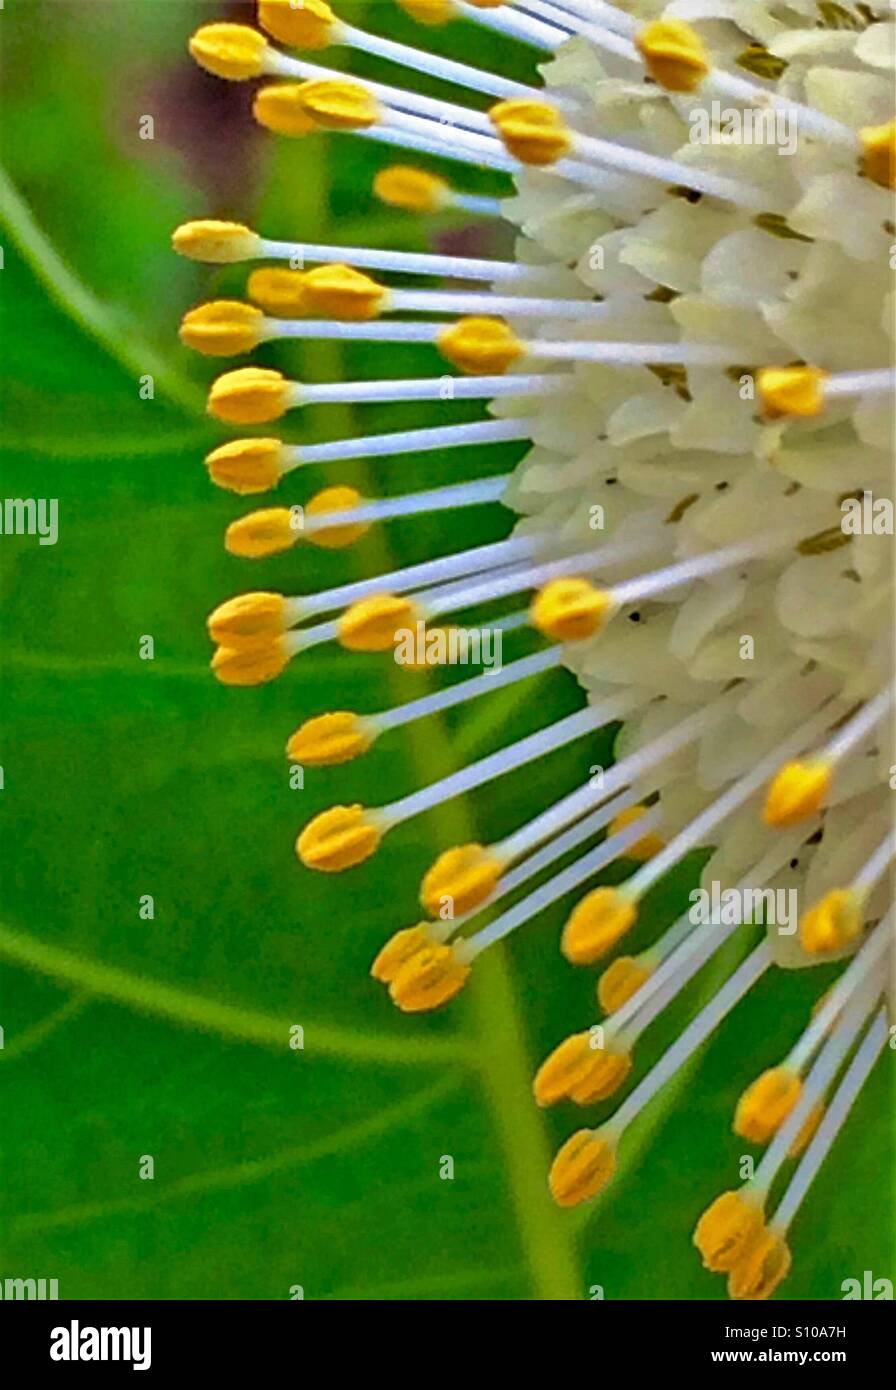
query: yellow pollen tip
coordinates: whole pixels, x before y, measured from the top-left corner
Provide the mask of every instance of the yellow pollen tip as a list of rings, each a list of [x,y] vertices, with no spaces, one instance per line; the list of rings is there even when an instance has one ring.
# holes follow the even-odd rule
[[[615,1150],[610,1142],[592,1130],[582,1129],[571,1136],[556,1154],[549,1173],[549,1188],[554,1201],[562,1207],[573,1207],[598,1195],[611,1182],[616,1166]]]
[[[275,679],[284,670],[290,659],[290,654],[281,637],[273,637],[253,645],[236,647],[222,646],[216,650],[211,663],[211,668],[216,677],[222,684],[234,686],[255,686]]]
[[[433,944],[432,923],[422,922],[413,927],[399,930],[388,940],[374,959],[370,973],[373,978],[384,984],[390,984],[402,966],[416,954]]]
[[[213,641],[232,649],[255,647],[283,634],[286,628],[286,602],[283,595],[272,592],[258,591],[241,594],[219,605],[210,615],[207,621],[209,635]]]
[[[465,374],[502,374],[525,353],[525,347],[505,322],[496,318],[472,316],[460,319],[440,333],[436,344],[443,357]]]
[[[449,849],[439,856],[424,877],[421,885],[420,900],[426,911],[433,917],[443,917],[445,906],[450,904],[451,916],[461,916],[482,904],[492,895],[503,870],[503,862],[479,844],[473,843]]]
[[[262,558],[289,550],[301,537],[301,532],[294,523],[294,513],[288,508],[268,508],[253,512],[236,520],[227,527],[224,541],[226,552],[242,558]]]
[[[830,765],[822,761],[801,762],[795,761],[784,765],[775,776],[768,790],[763,810],[764,823],[771,827],[780,828],[797,824],[819,810],[829,791],[832,772]]]
[[[586,965],[599,960],[628,932],[637,919],[636,903],[615,887],[600,887],[593,890],[578,903],[564,926],[561,941],[562,954],[573,964]]]
[[[263,493],[276,486],[283,473],[283,447],[280,440],[266,438],[252,438],[230,441],[211,452],[205,460],[211,480],[219,487],[240,495]]]
[[[693,28],[684,21],[659,19],[648,24],[636,35],[635,42],[650,76],[664,89],[676,92],[690,93],[695,91],[710,71],[710,64],[704,44]]]
[[[734,1133],[754,1144],[765,1144],[770,1140],[798,1102],[802,1089],[802,1084],[799,1075],[785,1066],[779,1066],[765,1071],[745,1090],[737,1104],[733,1126]]]
[[[819,1101],[813,1106],[788,1150],[788,1157],[794,1159],[799,1158],[813,1137],[826,1113],[826,1107],[823,1101]]]
[[[774,367],[761,369],[757,374],[756,385],[764,416],[768,421],[790,417],[810,418],[820,414],[824,407],[823,384],[827,374],[820,369],[805,365],[782,368]]]
[[[318,124],[304,108],[302,97],[304,83],[278,83],[260,88],[256,93],[253,101],[252,114],[258,124],[275,133],[291,137],[301,137],[319,130]]]
[[[372,746],[376,733],[369,721],[350,711],[338,711],[321,715],[306,721],[290,738],[287,744],[286,755],[289,761],[311,767],[336,765],[348,762],[363,754]]]
[[[599,1048],[594,1043],[595,1034],[587,1031],[571,1035],[561,1043],[544,1062],[537,1073],[533,1083],[534,1098],[540,1106],[550,1106],[563,1098],[582,1105],[595,1103],[611,1097],[624,1082],[631,1070],[632,1062],[629,1053]]]
[[[896,189],[896,119],[879,126],[862,128],[859,133],[863,151],[861,165],[863,173],[874,182],[888,189]]]
[[[565,642],[584,640],[602,631],[613,611],[613,600],[608,592],[596,588],[583,578],[569,577],[552,580],[536,594],[530,609],[529,622],[544,635],[554,640]]]
[[[764,1230],[746,1250],[741,1258],[730,1271],[728,1281],[728,1293],[730,1298],[738,1300],[763,1301],[769,1298],[790,1272],[792,1261],[790,1249],[782,1236],[771,1230]]]
[[[645,862],[665,848],[666,842],[657,832],[650,832],[628,847],[625,852],[626,857]],[[614,835],[643,818],[647,813],[647,808],[641,805],[635,805],[621,812],[611,821],[607,835]]]
[[[205,219],[187,222],[176,228],[172,235],[172,247],[179,254],[196,261],[215,264],[231,264],[254,258],[258,253],[260,242],[258,234],[242,224]]]
[[[221,374],[212,384],[207,403],[208,413],[219,420],[235,424],[256,424],[265,423],[281,418],[288,408],[290,393],[290,383],[279,371],[251,366]]]
[[[326,48],[333,42],[338,29],[338,22],[330,6],[323,0],[301,0],[301,4],[293,0],[258,0],[258,22],[265,31],[281,42],[295,48],[305,50],[318,50]]]
[[[374,125],[381,119],[381,109],[375,96],[359,83],[339,78],[314,79],[301,85],[300,94],[302,109],[320,126],[327,129],[350,130],[364,129]]]
[[[416,604],[410,598],[388,594],[382,594],[358,601],[344,612],[338,622],[338,642],[348,650],[366,652],[386,651],[394,646],[398,632],[404,628],[412,627],[420,615]]]
[[[804,950],[811,955],[822,954],[840,950],[854,943],[862,933],[863,924],[862,897],[850,889],[833,889],[826,894],[803,914],[799,923],[799,938]]]
[[[413,952],[397,969],[389,985],[390,998],[403,1012],[420,1012],[432,1010],[449,1001],[462,989],[470,974],[470,966],[463,956],[463,943],[452,945],[426,943],[422,949]]]
[[[729,1272],[764,1228],[763,1208],[758,1198],[751,1191],[727,1191],[716,1198],[701,1216],[694,1231],[693,1242],[702,1256],[704,1267],[715,1273]]]
[[[548,103],[526,98],[513,98],[496,103],[487,113],[509,153],[524,164],[540,166],[551,165],[568,153],[572,143],[570,134],[560,113]]]
[[[421,214],[439,211],[451,203],[451,189],[446,180],[422,169],[406,165],[394,165],[381,170],[376,175],[373,184],[374,196],[387,205],[404,211]]]
[[[375,853],[379,846],[383,832],[372,813],[359,804],[349,806],[336,806],[315,816],[302,831],[296,841],[296,854],[306,867],[327,873],[334,873],[359,864]]]
[[[309,500],[304,509],[305,518],[313,518],[356,509],[362,504],[364,499],[356,489],[343,485],[336,485],[322,490]],[[306,532],[305,537],[310,544],[326,549],[340,549],[349,547],[366,534],[370,527],[370,522],[356,522],[343,525],[320,527]]]
[[[609,1015],[615,1012],[637,992],[653,972],[636,957],[624,956],[617,959],[603,972],[598,981],[596,990],[598,1002],[605,1014]]]
[[[399,7],[415,21],[429,27],[438,27],[446,23],[456,16],[457,12],[453,0],[398,0]]]
[[[361,321],[372,319],[378,316],[389,297],[389,290],[370,277],[347,265],[321,265],[305,274],[303,288],[308,312],[339,319]]]
[[[199,65],[216,76],[231,80],[244,80],[262,75],[268,45],[263,35],[249,26],[230,23],[214,23],[199,28],[189,41],[190,54]]]
[[[276,267],[263,267],[255,270],[249,276],[246,287],[246,293],[251,300],[268,314],[279,317],[303,315],[309,311],[304,287],[305,272]]]
[[[185,345],[205,355],[214,356],[229,356],[252,351],[261,340],[261,328],[264,316],[256,307],[239,301],[219,300],[200,305],[186,313],[182,319],[179,337]]]

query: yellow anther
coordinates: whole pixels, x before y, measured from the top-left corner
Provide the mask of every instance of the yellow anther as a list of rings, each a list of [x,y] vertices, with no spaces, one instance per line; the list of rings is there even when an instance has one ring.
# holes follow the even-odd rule
[[[861,165],[863,173],[874,182],[886,188],[892,189],[896,188],[896,119],[879,126],[862,128],[859,133],[863,151]]]
[[[385,944],[377,955],[371,967],[371,976],[383,984],[390,984],[402,966],[413,956],[433,944],[432,923],[422,922],[415,926],[397,931]]]
[[[268,45],[263,35],[249,26],[230,23],[214,23],[199,28],[189,41],[189,51],[197,63],[208,71],[220,77],[232,80],[244,80],[262,75]]]
[[[626,857],[642,861],[647,861],[662,850],[667,842],[655,831],[650,831],[624,851]],[[640,805],[635,805],[621,812],[611,821],[608,831],[608,835],[614,835],[643,818],[649,812],[647,807]]]
[[[554,1201],[560,1206],[571,1207],[596,1196],[608,1185],[614,1174],[616,1163],[615,1147],[596,1131],[582,1129],[571,1136],[556,1154],[549,1173],[549,1188]]]
[[[327,129],[346,130],[366,129],[378,122],[382,114],[378,100],[369,90],[357,82],[342,78],[313,79],[301,85],[300,94],[302,108],[320,126]]]
[[[507,0],[467,0],[471,5],[476,8],[486,9],[497,8],[507,3]]]
[[[612,597],[607,591],[599,590],[584,578],[568,577],[550,581],[536,595],[531,605],[529,618],[532,625],[545,636],[563,642],[584,640],[597,634],[604,628],[614,609]]]
[[[322,490],[309,500],[304,509],[305,519],[313,518],[356,509],[365,501],[358,491],[350,486],[336,485]],[[352,545],[370,529],[370,522],[356,522],[343,525],[335,525],[306,530],[304,534],[309,543],[324,549],[342,549]]]
[[[301,539],[302,533],[296,524],[294,512],[288,508],[267,508],[250,513],[231,523],[226,529],[224,543],[228,553],[244,558],[262,558],[289,550]]]
[[[207,455],[205,462],[212,480],[217,486],[241,495],[262,493],[276,486],[283,473],[283,446],[280,440],[265,438],[250,438],[227,442]]]
[[[304,315],[309,312],[309,302],[305,290],[306,272],[276,267],[264,267],[252,271],[247,282],[246,292],[250,299],[267,313],[277,317]]]
[[[401,1010],[407,1012],[429,1011],[449,1001],[462,989],[470,973],[470,966],[464,958],[462,943],[453,945],[428,944],[412,954],[397,970],[389,986],[390,997]]]
[[[568,153],[573,142],[561,113],[548,103],[526,98],[513,98],[496,103],[487,113],[509,153],[524,164],[540,166],[551,165]]]
[[[762,1200],[748,1189],[725,1192],[713,1201],[700,1218],[694,1231],[693,1242],[702,1256],[704,1267],[716,1273],[728,1272],[742,1256],[763,1229],[764,1222]]]
[[[254,306],[239,301],[219,300],[200,305],[184,314],[180,329],[180,339],[187,346],[209,356],[230,356],[253,350],[261,340],[261,329],[265,316]]]
[[[850,889],[833,889],[826,894],[803,914],[799,923],[799,937],[804,950],[810,954],[821,954],[840,950],[856,941],[862,933],[864,915],[862,896]]]
[[[241,424],[253,424],[266,423],[282,417],[288,407],[290,396],[290,383],[279,371],[251,366],[224,373],[212,383],[207,404],[209,414],[228,423]]]
[[[446,906],[450,906],[450,916],[461,916],[483,903],[492,895],[503,870],[503,862],[492,853],[478,844],[472,843],[449,849],[439,856],[423,878],[419,900],[432,917],[444,917]]]
[[[577,904],[564,927],[561,940],[561,951],[571,963],[581,965],[591,964],[605,955],[631,928],[637,917],[636,903],[619,889],[612,887],[599,887],[588,894]]]
[[[413,626],[420,616],[418,607],[410,598],[388,594],[380,594],[354,603],[343,613],[338,622],[338,640],[343,647],[351,651],[370,652],[387,651],[394,645],[397,634],[401,629]]]
[[[811,1109],[788,1151],[788,1157],[792,1159],[798,1158],[803,1152],[813,1137],[826,1113],[826,1105],[819,1100]]]
[[[255,647],[282,635],[287,626],[287,611],[284,596],[275,592],[258,591],[240,594],[218,606],[207,619],[207,629],[212,640],[232,649]]]
[[[552,1105],[566,1097],[578,1104],[592,1104],[612,1096],[630,1073],[632,1064],[630,1055],[626,1052],[596,1047],[595,1040],[596,1034],[586,1031],[569,1036],[554,1050],[541,1066],[534,1080],[533,1089],[535,1100],[541,1106]]]
[[[240,686],[254,686],[273,680],[284,670],[291,657],[282,637],[274,637],[250,646],[233,647],[223,646],[217,648],[212,659],[211,668],[218,680],[225,685]]]
[[[763,820],[771,827],[780,828],[798,824],[819,810],[829,791],[832,770],[828,762],[819,761],[791,762],[784,765],[776,775],[769,788],[763,810]]]
[[[451,189],[446,180],[423,169],[405,165],[394,165],[378,171],[373,183],[373,191],[376,197],[389,206],[413,213],[428,213],[435,212],[451,204]]]
[[[296,854],[306,867],[328,873],[338,872],[361,863],[375,853],[379,846],[383,831],[375,815],[359,804],[349,806],[336,806],[315,816],[302,831],[296,841]]]
[[[792,1262],[789,1248],[784,1238],[772,1230],[764,1230],[747,1250],[728,1275],[728,1296],[738,1300],[761,1301],[768,1299],[790,1272]]]
[[[330,6],[322,0],[277,0],[258,0],[258,22],[271,36],[292,47],[305,50],[317,50],[324,49],[337,39],[339,24]]]
[[[685,21],[660,19],[647,24],[636,36],[635,43],[644,60],[648,73],[664,89],[676,92],[694,92],[710,71],[710,64],[704,44],[693,28]]]
[[[802,1083],[798,1074],[785,1066],[779,1066],[765,1071],[747,1088],[738,1101],[733,1126],[733,1132],[755,1144],[765,1144],[772,1138],[799,1100],[802,1090]]]
[[[287,758],[292,762],[311,767],[337,765],[350,761],[366,752],[371,746],[376,736],[376,731],[368,720],[350,711],[337,711],[318,716],[306,721],[290,736],[286,751]]]
[[[260,87],[252,104],[252,114],[260,125],[278,135],[310,135],[321,128],[302,106],[302,94],[305,82],[278,82],[270,87]]]
[[[525,346],[502,319],[475,316],[461,319],[441,332],[437,340],[437,347],[444,358],[466,374],[502,374],[525,353]]]
[[[790,417],[813,417],[819,415],[824,407],[823,384],[827,374],[820,369],[805,365],[781,368],[775,367],[761,369],[757,374],[756,385],[764,416],[768,421]]]
[[[418,23],[431,27],[437,27],[443,25],[456,16],[457,12],[453,0],[398,0],[399,7]]]
[[[206,219],[187,222],[176,228],[172,236],[172,246],[177,253],[196,261],[215,264],[231,264],[254,258],[259,253],[260,241],[258,234],[242,224],[230,222]]]
[[[599,978],[597,985],[597,999],[604,1013],[612,1014],[637,992],[650,976],[652,971],[640,961],[638,957],[624,956],[611,963]]]
[[[307,312],[339,319],[361,321],[378,317],[389,297],[389,290],[370,277],[349,266],[336,264],[319,266],[304,275],[304,287]]]

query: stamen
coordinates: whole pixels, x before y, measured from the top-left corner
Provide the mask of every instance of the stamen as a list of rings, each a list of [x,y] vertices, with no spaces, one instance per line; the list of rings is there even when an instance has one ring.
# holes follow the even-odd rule
[[[300,467],[353,459],[386,457],[479,445],[480,446],[531,438],[531,423],[526,419],[510,418],[489,420],[356,437],[303,446],[283,446],[281,453],[281,470],[285,473]]]
[[[868,735],[887,714],[896,696],[896,681],[861,707],[857,714],[844,725],[824,748],[810,759],[785,763],[771,782],[763,810],[763,817],[767,825],[778,827],[795,824],[817,810],[827,797],[833,773],[838,762]]]
[[[807,1121],[823,1100],[842,1063],[877,1003],[880,988],[873,984],[857,992],[841,1015],[810,1071],[798,1101],[775,1133],[749,1185],[764,1200],[780,1168],[790,1155],[794,1144]]]
[[[557,900],[580,885],[617,859],[623,857],[640,836],[638,826],[630,825],[605,840],[574,863],[551,878],[467,940],[472,959],[497,942],[503,939],[520,925],[536,916]],[[661,823],[661,813],[657,809],[648,812],[646,826],[641,822],[640,833]],[[518,883],[522,869],[527,877],[538,871],[528,861],[516,871]],[[555,845],[550,845],[551,857],[560,857]],[[504,892],[510,892],[510,884],[503,884]],[[593,825],[596,818],[588,818]]]
[[[772,964],[771,950],[767,942],[763,940],[734,972],[710,1002],[696,1016],[610,1119],[606,1127],[617,1139],[658,1092],[664,1087]]]
[[[423,169],[405,165],[393,165],[379,171],[374,180],[373,194],[388,206],[414,213],[433,213],[449,208],[457,208],[476,215],[498,217],[501,213],[501,199],[458,192],[443,178]]]
[[[291,508],[278,508],[250,514],[231,524],[226,533],[225,545],[230,553],[250,558],[262,558],[288,549],[303,540],[329,548],[344,548],[362,537],[373,523],[392,519],[491,503],[499,500],[505,490],[510,474],[400,496],[372,501],[363,499],[354,489],[342,487],[324,489],[307,503],[298,522]],[[338,513],[338,521],[334,524],[333,513]]]
[[[892,911],[877,926],[826,996],[787,1058],[787,1064],[793,1071],[802,1071],[848,1000],[862,985],[872,972],[878,970],[892,939],[893,915]]]
[[[830,713],[823,708],[814,718],[807,720],[786,739],[757,762],[752,769],[735,782],[690,822],[662,851],[636,872],[626,885],[626,894],[637,900],[660,878],[693,849],[711,842],[713,830],[760,789],[774,767],[779,766],[783,759],[809,745],[830,722]]]
[[[531,90],[524,85],[490,72],[444,58],[426,49],[407,46],[364,31],[337,19],[329,7],[321,4],[319,0],[303,0],[303,6],[271,0],[259,0],[259,23],[274,37],[289,46],[300,48],[322,48],[330,44],[352,48],[394,62],[399,65],[472,90],[500,96],[525,93]],[[316,12],[329,11],[320,27],[323,42],[309,41],[308,29],[303,25],[302,10]]]
[[[883,1051],[889,1039],[886,1011],[881,1008],[872,1023],[836,1092],[791,1181],[775,1213],[771,1223],[776,1231],[785,1233],[789,1227],[856,1100],[876,1061]]]
[[[183,224],[172,235],[174,250],[188,258],[213,263],[229,263],[260,259],[289,261],[293,268],[302,267],[308,262],[327,264],[350,264],[364,268],[461,280],[508,281],[522,278],[530,273],[530,268],[522,263],[389,250],[376,247],[327,246],[323,244],[276,240],[263,237],[240,224],[196,221]],[[210,226],[216,229],[213,234],[208,231]]]

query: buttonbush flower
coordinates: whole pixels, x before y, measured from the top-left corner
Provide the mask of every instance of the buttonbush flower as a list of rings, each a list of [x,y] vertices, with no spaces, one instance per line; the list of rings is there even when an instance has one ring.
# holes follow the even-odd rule
[[[421,920],[398,929],[371,967],[401,1011],[443,1007],[464,988],[479,956],[561,898],[578,894],[559,946],[574,967],[599,966],[599,1020],[582,1019],[537,1070],[533,1103],[596,1106],[635,1080],[608,1118],[567,1138],[546,1177],[560,1206],[591,1200],[611,1184],[628,1128],[765,972],[841,961],[840,973],[784,1057],[772,1057],[744,1090],[732,1121],[736,1134],[765,1150],[748,1182],[719,1196],[696,1222],[695,1246],[735,1299],[766,1299],[789,1273],[788,1228],[889,1036],[893,836],[893,527],[845,528],[843,502],[892,493],[893,355],[894,26],[881,6],[762,0],[628,0],[400,0],[426,28],[419,48],[353,27],[321,0],[259,0],[257,26],[207,23],[189,41],[194,59],[224,80],[256,79],[254,119],[278,138],[310,138],[322,128],[387,147],[373,190],[388,205],[425,216],[448,207],[518,229],[513,261],[303,243],[295,230],[198,219],[175,230],[175,250],[209,264],[247,263],[246,299],[204,302],[184,314],[182,341],[213,357],[241,358],[272,339],[338,339],[382,344],[433,344],[446,362],[441,376],[306,384],[236,360],[211,385],[208,411],[231,425],[276,425],[276,436],[230,440],[206,460],[213,482],[238,494],[288,493],[286,475],[307,465],[519,440],[531,445],[515,471],[382,501],[362,498],[334,475],[295,522],[288,499],[252,512],[228,528],[227,549],[255,560],[302,541],[338,549],[390,518],[502,503],[523,517],[507,538],[306,595],[250,591],[222,603],[208,619],[217,678],[235,686],[277,678],[298,654],[326,641],[357,652],[388,651],[409,626],[445,633],[449,616],[519,599],[502,631],[531,627],[543,641],[534,654],[375,714],[323,710],[290,736],[287,755],[311,767],[347,763],[402,726],[566,666],[580,681],[583,707],[413,793],[375,807],[334,805],[300,830],[295,851],[306,871],[334,874],[366,861],[399,824],[621,720],[614,764],[494,843],[447,846],[420,883]],[[760,906],[758,942],[651,1068],[639,1076],[636,1041],[755,911],[722,913],[707,927],[682,915],[636,956],[623,953],[646,892],[693,850],[713,847],[701,879]],[[431,427],[306,445],[290,442],[289,416],[310,403],[432,401]],[[510,53],[539,54],[538,79],[523,60],[519,80],[439,55],[438,27],[457,20],[498,32]],[[354,47],[387,63],[390,83],[350,78],[326,66],[328,49]],[[470,165],[506,177],[507,197],[480,197],[462,189]],[[773,911],[778,889],[798,893],[800,920],[783,930]],[[442,156],[458,181],[417,168],[414,152]],[[452,421],[454,400],[485,402],[481,422]],[[417,91],[418,73],[452,86],[451,100]],[[613,887],[595,880],[618,860],[630,873]]]

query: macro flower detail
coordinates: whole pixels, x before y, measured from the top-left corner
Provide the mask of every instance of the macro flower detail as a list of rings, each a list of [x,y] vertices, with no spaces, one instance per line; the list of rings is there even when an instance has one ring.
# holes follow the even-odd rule
[[[382,379],[305,384],[264,366],[230,364],[209,388],[208,413],[230,426],[277,426],[277,435],[228,440],[205,459],[211,481],[238,496],[278,491],[278,503],[234,519],[224,538],[229,553],[256,562],[302,543],[338,551],[394,517],[447,515],[462,536],[464,509],[502,504],[521,518],[505,538],[300,595],[254,590],[224,601],[209,617],[214,673],[226,685],[262,684],[323,643],[360,653],[395,652],[408,629],[445,637],[456,614],[531,646],[511,661],[371,714],[322,710],[290,735],[286,756],[312,769],[346,764],[407,726],[566,667],[582,689],[579,709],[381,806],[332,806],[301,828],[294,847],[303,870],[333,875],[364,863],[393,829],[567,746],[581,747],[586,778],[495,842],[446,845],[420,883],[424,921],[399,924],[370,970],[402,1013],[449,1006],[475,973],[477,957],[562,900],[570,902],[556,968],[600,966],[597,1019],[578,1017],[535,1074],[533,1105],[612,1106],[593,1128],[580,1128],[562,1145],[546,1178],[557,1205],[569,1208],[605,1192],[625,1158],[627,1131],[751,990],[774,971],[838,967],[811,1018],[795,1022],[787,1057],[748,1050],[732,1130],[762,1152],[741,1188],[723,1192],[696,1221],[694,1241],[707,1269],[726,1276],[731,1298],[768,1299],[791,1271],[790,1227],[873,1068],[888,1047],[892,1017],[894,712],[892,526],[846,528],[847,503],[893,495],[894,24],[878,6],[837,7],[850,21],[836,24],[814,0],[605,4],[602,0],[521,0],[509,5],[403,0],[402,8],[426,26],[418,48],[354,28],[320,0],[259,0],[258,26],[208,23],[189,42],[195,60],[224,80],[263,79],[252,104],[257,123],[278,138],[305,139],[324,129],[387,147],[374,196],[413,215],[467,212],[475,226],[496,218],[516,228],[515,259],[303,243],[295,230],[198,219],[174,231],[175,251],[214,266],[248,265],[246,300],[212,299],[185,312],[180,339],[207,357],[239,357],[275,340],[363,342],[382,352]],[[341,462],[458,448],[457,464],[511,441],[527,449],[514,471],[371,500],[329,471]],[[431,426],[301,445],[289,437],[306,404],[432,402]],[[739,932],[746,951],[648,1069],[639,1064],[637,1042]],[[707,856],[699,883],[715,905],[708,921],[686,912],[642,944],[644,898],[696,850]],[[538,81],[521,60],[519,80],[439,55],[439,26],[455,19],[497,30],[511,53],[539,54]],[[391,344],[422,344],[443,359],[438,375],[400,380],[387,374]],[[329,48],[352,48],[393,65],[394,86],[323,67]],[[508,189],[503,199],[465,193],[463,167],[491,169]],[[619,720],[612,765],[594,771],[588,740]],[[291,475],[324,465],[328,485],[295,506]],[[460,101],[417,92],[417,74],[452,85]],[[458,179],[414,167],[414,152],[452,162]],[[482,401],[485,418],[456,423],[454,402]],[[779,902],[800,904],[781,921]]]

